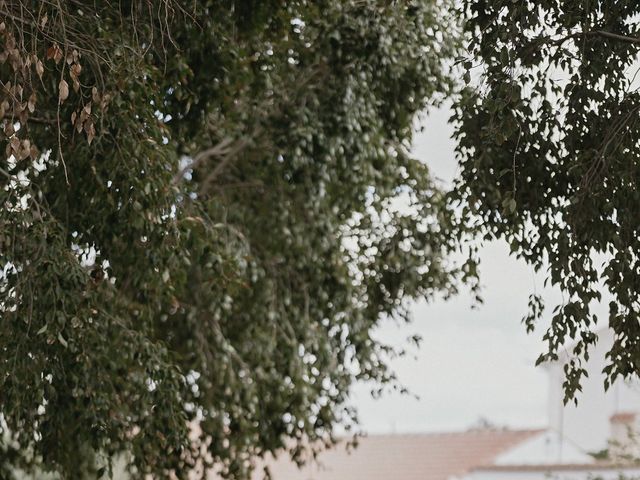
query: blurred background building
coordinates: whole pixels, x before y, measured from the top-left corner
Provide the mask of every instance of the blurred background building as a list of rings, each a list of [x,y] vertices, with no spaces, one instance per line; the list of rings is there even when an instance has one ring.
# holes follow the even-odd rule
[[[589,375],[582,384],[583,390],[578,403],[563,404],[563,367],[568,355],[558,361],[545,367],[548,375],[548,426],[542,429],[515,429],[491,427],[487,425],[461,432],[422,434],[379,434],[362,438],[357,449],[348,449],[343,445],[320,455],[318,462],[310,464],[301,470],[285,458],[268,462],[275,480],[495,480],[509,479],[536,480],[548,479],[569,480],[640,478],[638,442],[635,437],[640,430],[640,386],[637,381],[618,381],[606,392],[602,370],[606,362],[605,355],[613,339],[610,330],[606,329],[599,333],[599,340],[586,366]],[[257,472],[255,479],[261,478],[261,472]]]

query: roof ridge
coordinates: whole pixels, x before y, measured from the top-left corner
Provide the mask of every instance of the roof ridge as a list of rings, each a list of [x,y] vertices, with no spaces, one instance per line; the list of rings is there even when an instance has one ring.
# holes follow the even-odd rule
[[[498,428],[494,429],[473,429],[454,431],[422,432],[388,432],[390,433],[380,432],[366,433],[360,437],[365,438],[414,437],[447,437],[471,435],[492,434],[523,434],[532,435],[546,431],[546,428],[533,428],[521,429]],[[349,437],[342,437],[342,439],[351,438]]]

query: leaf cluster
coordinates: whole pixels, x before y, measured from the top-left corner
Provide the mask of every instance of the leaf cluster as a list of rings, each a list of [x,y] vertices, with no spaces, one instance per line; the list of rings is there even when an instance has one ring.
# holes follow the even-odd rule
[[[615,341],[608,355],[606,387],[617,377],[635,376],[640,367],[639,296],[639,228],[640,194],[638,190],[640,121],[640,100],[636,78],[640,49],[639,4],[632,1],[525,1],[521,2],[469,0],[461,7],[460,14],[465,16],[469,51],[466,63],[469,81],[457,102],[455,118],[461,173],[456,195],[465,203],[465,215],[479,216],[487,238],[504,238],[510,243],[512,252],[538,269],[547,268],[547,282],[563,291],[563,302],[553,310],[551,325],[544,337],[548,348],[538,361],[557,360],[564,344],[570,339],[576,339],[566,369],[565,402],[573,398],[586,372],[582,365],[597,338],[594,306],[606,294],[611,296],[608,323],[615,332]],[[530,331],[545,310],[541,297],[533,294],[525,321]]]
[[[0,150],[6,153],[0,161],[0,402],[4,432],[23,454],[13,464],[61,473],[67,479],[111,474],[111,459],[121,456],[134,476],[184,477],[212,466],[228,478],[247,478],[255,457],[287,450],[296,461],[333,442],[336,425],[351,426],[356,416],[348,401],[349,388],[357,380],[394,385],[387,361],[394,351],[371,335],[384,317],[407,318],[407,299],[454,293],[461,279],[472,281],[475,276],[453,264],[448,256],[458,248],[457,218],[425,166],[408,154],[414,116],[450,91],[443,65],[456,46],[442,23],[442,5],[431,1],[213,2],[132,1],[102,2],[4,0],[0,2]]]

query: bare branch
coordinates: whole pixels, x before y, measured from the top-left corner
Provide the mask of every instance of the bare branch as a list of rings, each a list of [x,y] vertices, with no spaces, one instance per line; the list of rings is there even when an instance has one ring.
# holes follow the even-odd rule
[[[588,32],[589,35],[596,35],[615,40],[636,44],[640,44],[640,37],[633,37],[616,34],[600,30],[598,31]]]
[[[233,140],[230,138],[225,138],[217,144],[197,154],[191,163],[179,171],[174,177],[171,184],[175,185],[181,181],[186,173],[197,168],[206,161],[211,158],[220,157],[227,155],[229,147]]]

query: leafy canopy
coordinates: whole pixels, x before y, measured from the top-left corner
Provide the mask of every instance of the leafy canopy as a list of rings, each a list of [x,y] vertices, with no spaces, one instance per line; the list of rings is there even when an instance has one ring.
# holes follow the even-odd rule
[[[353,381],[394,382],[385,362],[392,351],[370,335],[383,317],[407,317],[406,299],[453,293],[460,279],[473,280],[473,268],[458,269],[447,257],[457,246],[455,218],[425,166],[407,155],[414,116],[450,89],[442,66],[455,48],[439,2],[427,0],[383,1],[160,1],[80,2],[72,0],[1,0],[0,7],[0,235],[0,403],[4,467],[41,468],[72,479],[110,474],[109,459],[123,453],[137,479],[144,474],[185,478],[190,470],[215,463],[226,477],[246,478],[253,457],[286,449],[299,460],[306,445],[332,442],[335,425],[350,425],[356,418],[346,398]]]
[[[479,216],[487,238],[504,237],[511,245],[511,251],[538,269],[548,267],[548,280],[563,291],[564,302],[554,309],[551,325],[544,337],[549,348],[538,361],[557,359],[560,347],[570,338],[576,339],[572,361],[566,366],[565,401],[573,397],[585,372],[581,363],[596,340],[593,306],[607,291],[611,296],[608,322],[615,332],[615,341],[609,353],[606,386],[617,377],[627,377],[640,371],[640,237],[638,176],[640,172],[640,97],[637,80],[640,45],[640,4],[636,1],[556,1],[466,0],[460,13],[465,16],[469,55],[466,63],[467,79],[474,79],[457,101],[455,120],[461,171],[457,194],[466,206],[464,216]],[[545,308],[541,298],[534,294],[530,300],[530,313],[524,320],[531,331]]]

